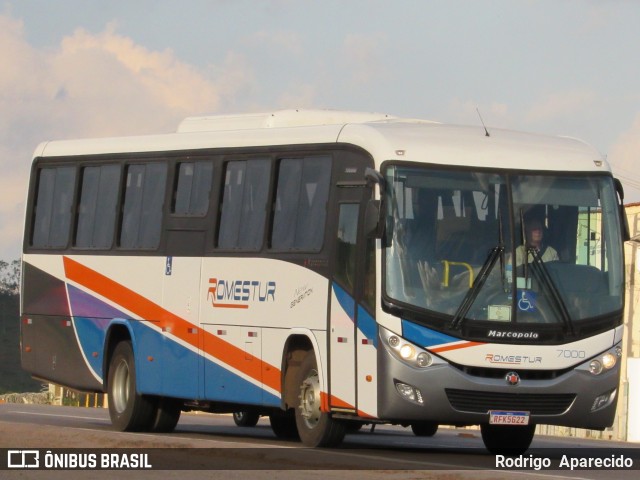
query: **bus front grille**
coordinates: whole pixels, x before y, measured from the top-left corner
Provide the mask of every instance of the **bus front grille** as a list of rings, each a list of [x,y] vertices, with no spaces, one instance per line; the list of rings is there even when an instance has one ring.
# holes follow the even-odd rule
[[[445,389],[450,404],[456,411],[475,413],[486,413],[490,410],[528,411],[533,415],[559,415],[565,412],[572,404],[576,396],[575,394],[538,394],[491,392],[481,392],[468,390],[450,389]]]

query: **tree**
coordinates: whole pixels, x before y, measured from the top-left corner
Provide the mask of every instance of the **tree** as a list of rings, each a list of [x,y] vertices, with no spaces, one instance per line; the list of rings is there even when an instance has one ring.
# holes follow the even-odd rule
[[[20,260],[16,259],[9,263],[3,260],[0,260],[0,294],[4,294],[10,296],[19,294],[20,284]]]
[[[10,262],[0,260],[0,393],[31,392],[40,391],[41,386],[39,381],[32,380],[29,374],[22,370],[20,359],[20,323],[19,319],[20,269],[20,260],[14,260]]]

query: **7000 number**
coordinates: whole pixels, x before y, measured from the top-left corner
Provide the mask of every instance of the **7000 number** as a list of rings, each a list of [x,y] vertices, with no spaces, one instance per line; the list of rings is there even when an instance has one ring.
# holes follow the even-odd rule
[[[586,358],[586,352],[583,350],[575,350],[561,349],[556,350],[557,354],[557,358],[578,359],[582,359]]]

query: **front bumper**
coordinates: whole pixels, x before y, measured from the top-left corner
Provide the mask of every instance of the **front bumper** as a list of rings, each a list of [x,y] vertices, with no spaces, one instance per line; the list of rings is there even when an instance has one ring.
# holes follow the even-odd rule
[[[415,421],[428,421],[441,424],[464,425],[488,423],[490,410],[529,411],[531,423],[557,425],[601,430],[612,425],[616,409],[617,391],[620,375],[620,362],[610,370],[596,376],[583,369],[574,369],[550,379],[523,379],[516,385],[509,385],[505,379],[507,372],[496,378],[472,375],[446,362],[437,363],[425,368],[410,366],[394,357],[381,340],[382,347],[378,349],[378,379],[378,415],[380,419],[396,423],[411,423]],[[403,397],[396,387],[397,382],[418,389],[420,402]]]

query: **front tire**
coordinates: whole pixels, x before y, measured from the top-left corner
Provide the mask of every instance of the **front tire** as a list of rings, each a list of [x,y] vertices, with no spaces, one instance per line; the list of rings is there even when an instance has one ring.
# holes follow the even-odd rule
[[[481,424],[481,430],[482,438],[486,448],[491,454],[498,455],[516,456],[524,454],[529,447],[533,439],[535,432],[535,425],[518,426]]]
[[[429,422],[420,422],[411,424],[411,428],[415,436],[424,437],[431,437],[435,435],[437,431],[439,426],[437,423]]]
[[[129,341],[124,341],[117,344],[110,361],[108,373],[108,389],[109,411],[112,424],[118,431],[147,431],[152,428],[155,421],[157,406],[153,397],[149,397],[138,394],[136,390],[136,375],[133,349]]]
[[[297,427],[302,443],[309,447],[334,447],[341,443],[346,433],[346,425],[338,420],[334,420],[329,413],[321,411],[321,390],[318,371],[314,351],[309,351],[305,356],[300,367],[297,384],[300,390],[299,403],[295,411],[295,418]]]
[[[296,440],[300,439],[295,418],[292,412],[288,411],[289,412],[280,412],[272,413],[269,417],[271,427],[277,438],[290,440]]]

